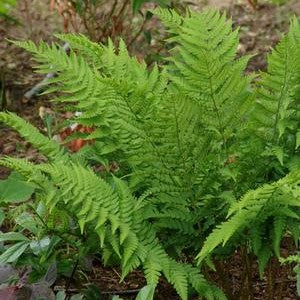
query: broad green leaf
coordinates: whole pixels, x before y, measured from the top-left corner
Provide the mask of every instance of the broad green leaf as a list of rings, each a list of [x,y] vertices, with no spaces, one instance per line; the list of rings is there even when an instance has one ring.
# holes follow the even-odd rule
[[[25,236],[22,234],[18,232],[9,232],[7,233],[0,233],[0,242],[7,241],[29,241],[29,239]]]
[[[50,244],[50,238],[47,236],[39,240],[35,240],[31,241],[30,246],[31,249],[35,255],[38,255],[47,250]]]
[[[51,239],[49,246],[47,247],[47,251],[44,253],[43,254],[40,260],[40,263],[43,263],[51,256],[52,252],[57,244],[61,241],[61,238],[57,236],[52,236]]]
[[[66,296],[66,295],[65,291],[60,291],[56,294],[56,298],[54,299],[59,300],[65,300]]]
[[[65,291],[60,291],[56,294],[56,298],[54,299],[59,300],[65,300],[66,296],[66,295]]]
[[[155,285],[148,285],[144,287],[143,287],[138,294],[136,298],[136,300],[152,300],[154,296],[155,289]]]
[[[6,180],[1,180],[0,183],[0,202],[15,203],[22,202],[28,200],[34,191],[34,185],[25,181],[24,181],[23,177],[17,173],[13,172]]]
[[[18,243],[8,248],[4,253],[0,255],[0,263],[10,263],[15,261],[24,253],[27,248],[29,244],[27,241],[23,241]]]
[[[36,223],[36,221],[32,215],[27,212],[24,212],[15,219],[16,223],[25,229],[29,230],[31,232],[36,235],[38,233],[38,229]]]

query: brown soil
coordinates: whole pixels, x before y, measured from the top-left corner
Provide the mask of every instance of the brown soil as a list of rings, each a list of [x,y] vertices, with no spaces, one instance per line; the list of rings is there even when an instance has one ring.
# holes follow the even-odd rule
[[[246,268],[241,258],[241,251],[236,251],[232,257],[221,263],[215,262],[217,272],[208,269],[204,269],[204,274],[209,281],[218,285],[228,296],[228,286],[232,295],[229,300],[269,300],[297,300],[296,287],[295,276],[292,270],[292,266],[282,266],[274,259],[266,270],[263,278],[260,278],[257,264],[254,257],[248,256],[249,262],[252,271],[251,278],[245,277]],[[118,295],[125,300],[134,299],[139,290],[146,284],[144,277],[141,271],[134,271],[120,284],[121,272],[118,268],[105,268],[97,263],[93,267],[89,277],[89,282],[97,286],[103,294],[105,300],[109,300],[112,295]],[[155,300],[180,300],[173,287],[162,278],[156,290]],[[282,244],[282,255],[286,256],[294,251],[289,249],[294,249],[293,242],[289,239],[285,239]],[[75,280],[73,292],[79,291]],[[190,300],[200,300],[200,298],[195,296],[191,296]]]

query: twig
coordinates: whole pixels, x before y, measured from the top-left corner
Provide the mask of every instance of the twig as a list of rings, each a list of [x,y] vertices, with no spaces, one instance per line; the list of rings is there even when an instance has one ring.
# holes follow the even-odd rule
[[[123,290],[117,291],[119,290],[113,291],[101,291],[101,294],[109,294],[113,295],[120,294],[133,294],[137,293],[142,289],[130,289],[128,290]]]
[[[112,8],[109,14],[108,19],[110,19],[113,15],[117,6],[118,0],[114,0],[114,2],[112,6]]]
[[[122,290],[104,291],[99,291],[104,295],[113,295],[120,294],[118,295],[124,294],[122,295],[129,294],[133,294],[137,293],[142,289],[131,289],[127,290]],[[76,293],[80,292],[80,289],[74,288],[69,288],[68,291],[70,293]],[[54,289],[54,291],[61,291],[66,289],[62,286],[55,286]],[[84,284],[84,286],[88,286],[90,284]]]
[[[125,9],[129,2],[129,0],[125,0],[122,7],[121,8],[118,14],[116,19],[119,20],[123,13]]]

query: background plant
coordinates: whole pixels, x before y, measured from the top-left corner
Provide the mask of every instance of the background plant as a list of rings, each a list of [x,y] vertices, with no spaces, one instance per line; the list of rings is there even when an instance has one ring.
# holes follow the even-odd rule
[[[10,15],[10,10],[15,6],[17,1],[15,0],[1,0],[0,5],[0,17],[3,17],[7,19],[14,20]]]
[[[163,7],[170,6],[175,6],[179,9],[181,7],[185,7],[184,3],[180,4],[176,1],[164,0],[153,1],[137,0],[117,0],[108,2],[100,0],[92,0],[84,1],[80,0],[72,1],[67,0],[63,1],[52,0],[50,4],[53,10],[55,8],[62,17],[64,21],[64,28],[66,33],[72,31],[84,33],[92,40],[99,42],[106,43],[108,38],[111,38],[114,42],[119,40],[121,36],[126,42],[128,48],[132,50],[139,50],[135,52],[149,54],[148,48],[150,46],[153,34],[161,41],[162,39],[153,28],[157,27],[157,22],[152,20],[152,13],[148,10],[155,5],[159,5]],[[161,47],[160,42],[156,47]],[[142,44],[144,44],[142,52],[141,49]],[[138,48],[135,44],[139,44]]]

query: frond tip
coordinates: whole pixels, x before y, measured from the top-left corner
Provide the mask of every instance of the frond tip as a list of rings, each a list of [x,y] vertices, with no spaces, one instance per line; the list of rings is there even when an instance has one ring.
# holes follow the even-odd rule
[[[14,129],[18,131],[19,134],[29,142],[43,154],[51,160],[67,160],[68,156],[63,148],[55,141],[48,138],[37,130],[37,128],[33,126],[28,122],[14,114],[15,113],[10,113],[0,112],[0,121],[3,122]]]

